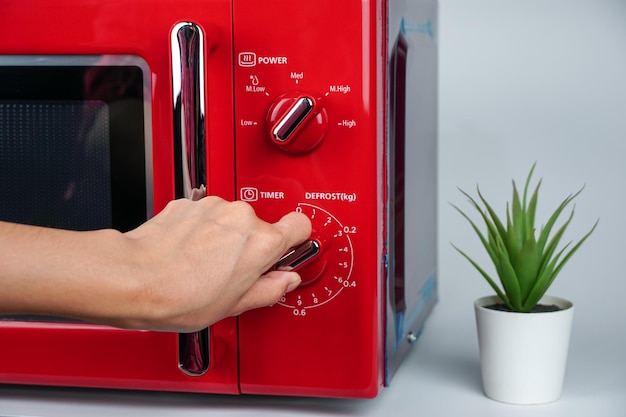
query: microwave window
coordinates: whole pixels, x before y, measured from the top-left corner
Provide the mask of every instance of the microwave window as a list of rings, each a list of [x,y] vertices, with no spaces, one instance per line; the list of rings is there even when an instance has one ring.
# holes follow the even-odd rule
[[[0,101],[0,197],[0,219],[12,222],[75,230],[88,230],[113,227],[110,170],[110,138],[108,105],[102,101],[81,101],[33,102],[14,102]]]
[[[129,65],[129,56],[77,57],[0,57],[0,220],[42,226],[76,230],[114,228],[124,232],[132,229],[146,221],[152,208],[151,159],[150,131],[146,128],[150,122],[148,99],[144,96],[149,89],[146,65]]]

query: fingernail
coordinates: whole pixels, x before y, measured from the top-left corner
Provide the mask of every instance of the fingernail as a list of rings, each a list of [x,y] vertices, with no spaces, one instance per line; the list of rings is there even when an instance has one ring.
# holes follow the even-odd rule
[[[289,285],[288,286],[286,291],[289,292],[293,291],[294,289],[298,287],[301,282],[301,278],[296,272],[295,274],[294,272],[293,277]]]

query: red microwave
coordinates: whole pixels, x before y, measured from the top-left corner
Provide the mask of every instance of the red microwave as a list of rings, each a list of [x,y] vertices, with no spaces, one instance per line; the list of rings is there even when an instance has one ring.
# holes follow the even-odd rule
[[[53,317],[0,316],[0,383],[242,394],[262,394],[362,398],[374,397],[388,382],[420,332],[436,300],[437,44],[435,0],[322,0],[305,2],[289,0],[22,0],[1,5],[0,25],[0,220],[79,230],[103,228],[132,229],[162,209],[171,199],[187,197],[190,187],[206,185],[209,194],[247,201],[261,218],[273,222],[292,209],[310,216],[316,238],[306,250],[310,261],[301,267],[302,285],[270,307],[250,311],[193,334],[123,330]]]

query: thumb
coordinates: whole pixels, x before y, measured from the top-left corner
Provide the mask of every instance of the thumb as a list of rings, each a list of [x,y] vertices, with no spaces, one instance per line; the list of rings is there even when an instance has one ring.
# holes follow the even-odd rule
[[[237,315],[249,310],[257,308],[264,307],[274,304],[286,293],[294,290],[301,282],[301,276],[296,272],[275,270],[262,275],[241,298],[234,308],[233,315]]]

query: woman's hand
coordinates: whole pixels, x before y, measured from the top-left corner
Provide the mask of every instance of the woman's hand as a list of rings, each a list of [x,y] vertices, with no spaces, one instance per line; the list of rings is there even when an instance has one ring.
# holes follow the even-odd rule
[[[269,271],[281,256],[290,248],[304,241],[311,234],[311,224],[306,216],[296,213],[289,213],[273,225],[260,220],[255,214],[251,206],[244,202],[227,202],[216,197],[206,197],[197,201],[181,199],[172,202],[155,218],[126,235],[133,243],[134,252],[149,266],[148,273],[142,280],[145,284],[143,305],[147,322],[138,327],[169,328],[188,331],[201,328],[222,318],[239,314],[247,310],[273,304],[285,293],[294,289],[300,282],[300,276],[295,272]]]

